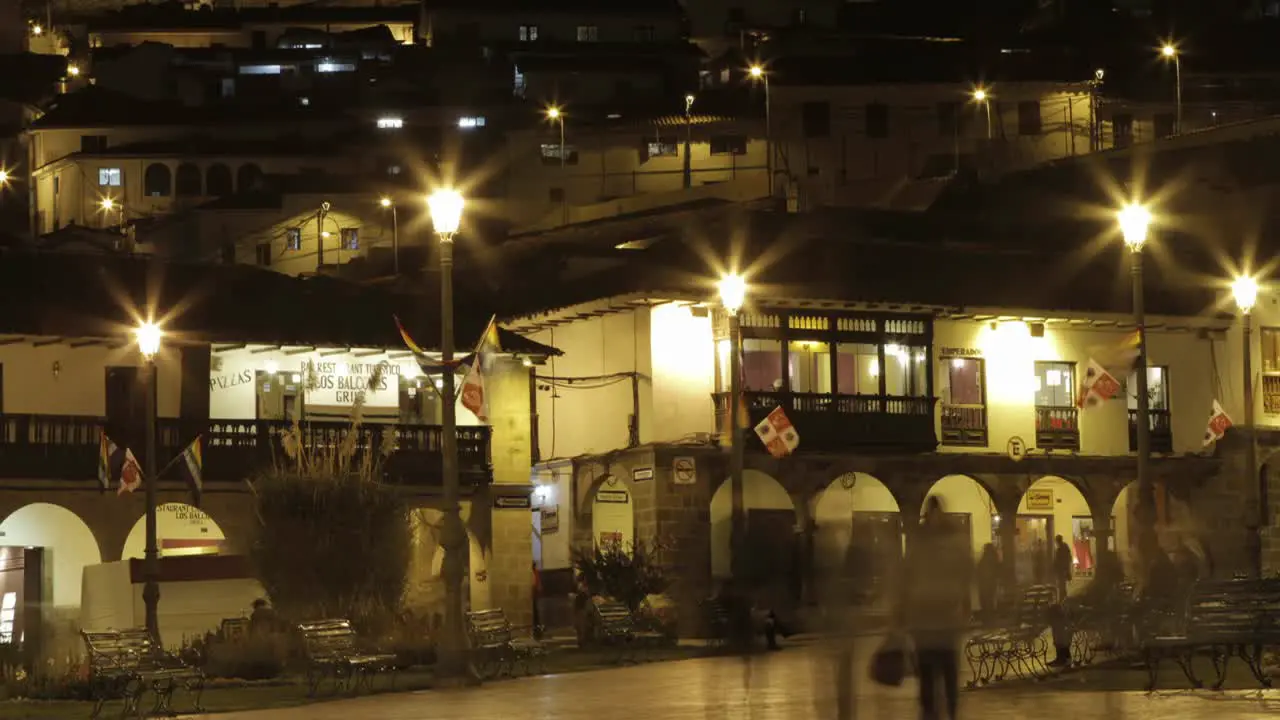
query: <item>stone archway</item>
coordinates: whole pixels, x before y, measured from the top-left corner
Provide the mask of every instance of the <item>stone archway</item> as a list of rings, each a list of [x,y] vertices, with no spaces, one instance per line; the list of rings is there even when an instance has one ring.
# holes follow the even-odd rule
[[[848,586],[850,582],[867,583],[867,572],[873,585],[886,581],[895,574],[903,555],[904,545],[902,516],[898,502],[888,487],[877,478],[866,473],[851,472],[837,477],[810,500],[810,516],[814,522],[808,555],[813,580],[822,596],[834,603],[847,602],[856,589]],[[861,561],[867,561],[869,568],[854,567]]]
[[[784,584],[794,580],[790,575],[794,563],[796,510],[793,500],[783,485],[771,476],[758,470],[748,469],[743,474],[744,506],[747,524],[745,542],[747,557],[744,561],[754,575],[769,576],[769,584]],[[713,578],[724,579],[732,576],[732,495],[731,480],[726,478],[713,494],[710,504],[711,536],[711,568]]]
[[[90,527],[74,512],[60,505],[48,503],[32,503],[19,508],[0,522],[0,541],[3,545],[20,549],[30,547],[43,548],[45,552],[44,562],[52,580],[52,598],[45,600],[60,609],[73,610],[81,605],[81,590],[84,567],[102,563],[102,555],[100,546]]]
[[[1201,572],[1207,574],[1210,566],[1214,565],[1222,559],[1212,557],[1212,549],[1203,545],[1209,536],[1208,531],[1196,517],[1187,501],[1167,493],[1162,483],[1156,483],[1154,488],[1157,536],[1161,547],[1166,553],[1173,553],[1185,547],[1195,553],[1202,564]],[[1136,538],[1132,530],[1136,522],[1135,512],[1138,500],[1137,480],[1129,482],[1120,492],[1113,505],[1112,514],[1115,526],[1114,547],[1127,578],[1140,579],[1141,575],[1134,546]],[[1242,519],[1242,523],[1250,523],[1249,519]]]
[[[1022,495],[1018,506],[1014,532],[1017,582],[1021,585],[1051,583],[1056,536],[1062,536],[1072,554],[1073,571],[1068,593],[1078,592],[1093,576],[1098,550],[1093,540],[1093,512],[1086,495],[1070,480],[1057,476],[1044,476],[1032,483]]]
[[[975,561],[980,557],[985,546],[990,543],[999,545],[999,527],[1002,519],[998,511],[995,498],[990,489],[970,476],[953,474],[942,477],[930,487],[926,497],[937,497],[941,503],[943,510],[966,527]],[[922,514],[924,505],[917,511]]]
[[[609,475],[596,485],[589,495],[591,536],[595,547],[603,547],[613,545],[624,549],[633,548],[637,540],[635,522],[635,508],[636,502],[634,488],[630,482],[615,475]]]
[[[160,557],[172,557],[188,555],[222,554],[227,539],[220,525],[205,511],[181,502],[160,503],[156,508],[157,530],[157,540]],[[145,554],[146,536],[146,519],[145,515],[137,520],[126,538],[121,555],[121,559],[143,558]]]

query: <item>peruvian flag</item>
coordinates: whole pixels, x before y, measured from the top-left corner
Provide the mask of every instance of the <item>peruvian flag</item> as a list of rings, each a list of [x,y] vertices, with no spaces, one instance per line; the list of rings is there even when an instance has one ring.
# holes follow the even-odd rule
[[[1078,408],[1091,407],[1114,397],[1120,392],[1121,386],[1116,378],[1094,359],[1089,358],[1077,403]]]
[[[755,426],[755,431],[768,451],[776,458],[782,458],[792,453],[797,449],[799,442],[798,433],[785,413],[779,405],[765,419]]]
[[[1218,440],[1222,439],[1227,429],[1233,426],[1233,423],[1222,407],[1216,399],[1213,402],[1212,411],[1208,423],[1203,444],[1206,446]]]

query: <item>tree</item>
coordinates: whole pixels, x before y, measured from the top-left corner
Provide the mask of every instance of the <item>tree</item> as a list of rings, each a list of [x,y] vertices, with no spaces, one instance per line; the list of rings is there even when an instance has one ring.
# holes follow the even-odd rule
[[[574,564],[581,579],[592,596],[599,595],[613,598],[623,603],[633,612],[637,611],[647,595],[663,593],[671,584],[655,561],[662,547],[656,540],[649,542],[638,541],[632,544],[617,542],[598,544],[590,552],[574,551]]]

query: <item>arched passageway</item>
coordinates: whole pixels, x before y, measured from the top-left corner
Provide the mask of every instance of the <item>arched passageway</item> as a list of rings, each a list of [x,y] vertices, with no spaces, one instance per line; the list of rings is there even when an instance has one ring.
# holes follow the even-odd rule
[[[58,608],[78,608],[81,603],[81,590],[84,567],[101,563],[101,552],[97,540],[88,525],[75,513],[61,506],[48,503],[34,503],[22,507],[0,522],[0,540],[6,548],[16,551],[16,559],[21,559],[21,551],[27,548],[44,548],[45,571],[51,579],[52,605]],[[5,557],[4,567],[9,567],[14,564]],[[0,569],[0,578],[8,574],[5,570]]]
[[[1098,551],[1093,541],[1093,522],[1092,511],[1083,493],[1072,483],[1061,477],[1047,476],[1035,481],[1023,495],[1020,501],[1015,522],[1016,579],[1019,585],[1052,583],[1054,579],[1054,564],[1056,549],[1056,537],[1061,536],[1071,555],[1072,577],[1068,589],[1069,593],[1078,592],[1093,576]]]
[[[853,588],[852,584],[870,581],[879,591],[895,575],[903,554],[902,517],[898,503],[886,485],[875,477],[865,473],[847,473],[832,481],[814,497],[811,503],[812,547],[808,555],[818,601],[835,604],[847,602],[865,588]],[[883,600],[885,593],[872,591]]]

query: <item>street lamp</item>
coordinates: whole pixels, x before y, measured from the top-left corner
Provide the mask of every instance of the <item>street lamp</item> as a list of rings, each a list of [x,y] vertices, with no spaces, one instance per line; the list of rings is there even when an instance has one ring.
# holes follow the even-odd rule
[[[739,425],[742,398],[741,357],[741,340],[739,312],[745,301],[747,290],[745,278],[737,272],[723,275],[718,284],[720,302],[727,316],[729,335],[729,365],[730,383],[729,394],[730,462],[730,476],[732,507],[730,540],[732,576],[736,582],[743,582],[743,572],[745,527],[744,474],[744,447],[743,430]]]
[[[399,273],[398,254],[398,220],[397,207],[390,197],[384,196],[380,198],[380,206],[391,211],[393,223],[393,271],[397,278]]]
[[[0,189],[8,185],[10,180],[10,176],[7,170],[0,169]]]
[[[143,594],[146,628],[156,643],[160,642],[158,619],[158,604],[160,596],[159,579],[157,526],[156,417],[156,373],[155,358],[159,351],[163,333],[159,326],[149,321],[138,324],[134,331],[135,340],[143,360],[143,375],[141,379],[144,385],[145,405],[144,473],[145,517],[144,583]]]
[[[1149,473],[1150,437],[1150,414],[1148,388],[1148,364],[1144,301],[1143,252],[1152,220],[1151,212],[1140,204],[1132,203],[1119,210],[1117,217],[1126,247],[1130,250],[1134,322],[1138,335],[1138,355],[1135,367],[1137,416],[1136,420],[1138,504],[1136,516],[1138,523],[1137,543],[1141,561],[1147,564],[1158,550],[1155,532],[1155,503],[1154,490]]]
[[[553,105],[546,109],[545,114],[548,120],[557,123],[559,132],[559,146],[558,150],[560,171],[562,187],[561,197],[562,211],[562,224],[567,224],[567,212],[568,184],[564,176],[566,163],[565,124],[564,114],[559,107]]]
[[[1176,94],[1176,119],[1175,134],[1181,134],[1182,130],[1182,84],[1180,68],[1180,54],[1176,46],[1171,43],[1166,43],[1161,49],[1161,54],[1164,59],[1173,61],[1175,68]]]
[[[67,68],[67,74],[73,77],[78,77],[80,73],[80,68],[74,64],[70,64]]]
[[[1246,486],[1254,481],[1258,472],[1255,421],[1255,404],[1252,375],[1251,311],[1256,304],[1259,287],[1255,277],[1243,275],[1236,278],[1231,286],[1232,294],[1241,315],[1243,334],[1244,419],[1248,435],[1246,450]],[[1253,547],[1255,566],[1258,576],[1262,577],[1261,529],[1267,525],[1268,513],[1265,479],[1258,479],[1258,536]]]
[[[762,81],[764,86],[766,111],[766,139],[768,186],[769,197],[773,197],[773,152],[771,126],[771,106],[770,87],[768,75],[760,64],[750,66],[748,72],[753,81]]]
[[[125,210],[122,202],[118,204],[112,197],[106,196],[101,199],[99,203],[100,207],[104,214],[104,224],[109,221],[110,213],[115,210],[119,211],[120,224],[123,228],[124,222],[124,216]]]
[[[467,552],[467,535],[461,516],[458,462],[455,381],[453,364],[454,345],[453,326],[454,322],[452,281],[454,238],[459,228],[465,201],[463,196],[454,189],[440,188],[426,198],[434,230],[440,241],[441,337],[441,385],[439,391],[442,401],[442,468],[445,506],[443,523],[442,544],[445,552],[442,571],[446,587],[446,607],[440,665],[444,676],[458,677],[463,674],[466,643],[463,634],[462,589],[465,573],[463,554]]]
[[[990,94],[984,89],[980,87],[971,92],[973,101],[982,104],[985,108],[987,135],[988,140],[992,140],[992,128],[990,104]]]

